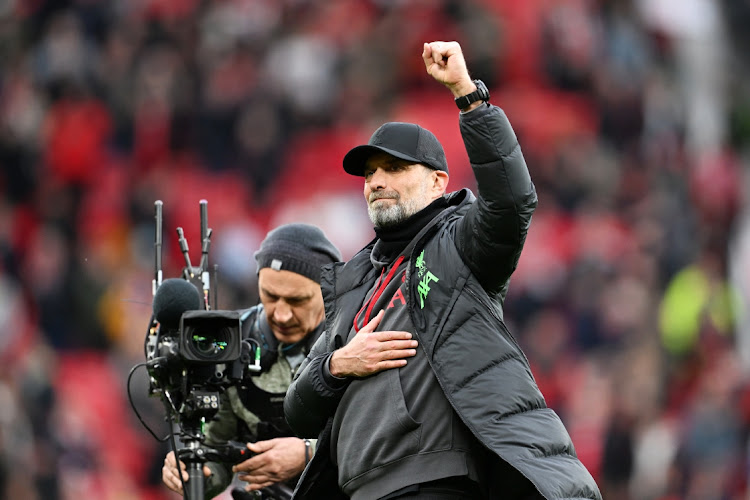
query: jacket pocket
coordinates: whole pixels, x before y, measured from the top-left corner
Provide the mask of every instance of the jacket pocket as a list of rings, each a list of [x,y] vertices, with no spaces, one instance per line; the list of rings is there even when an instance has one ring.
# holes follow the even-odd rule
[[[419,451],[421,430],[420,424],[413,419],[409,413],[405,402],[397,369],[390,369],[371,377],[353,381],[347,390],[334,419],[331,451],[337,462],[342,484],[366,472]]]

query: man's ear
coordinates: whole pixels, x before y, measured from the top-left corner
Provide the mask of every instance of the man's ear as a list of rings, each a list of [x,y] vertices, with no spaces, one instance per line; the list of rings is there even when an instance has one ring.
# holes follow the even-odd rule
[[[435,170],[432,172],[433,178],[432,188],[436,196],[442,196],[445,192],[447,188],[449,180],[449,175],[445,171]]]

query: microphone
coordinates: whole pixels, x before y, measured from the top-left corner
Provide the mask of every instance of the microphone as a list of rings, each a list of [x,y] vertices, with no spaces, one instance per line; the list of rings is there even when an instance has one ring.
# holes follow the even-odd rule
[[[153,305],[152,305],[154,316],[161,325],[171,330],[178,330],[181,317],[185,311],[193,310],[197,310],[201,308],[201,294],[197,288],[191,283],[181,278],[172,278],[163,281],[157,289],[153,299]]]

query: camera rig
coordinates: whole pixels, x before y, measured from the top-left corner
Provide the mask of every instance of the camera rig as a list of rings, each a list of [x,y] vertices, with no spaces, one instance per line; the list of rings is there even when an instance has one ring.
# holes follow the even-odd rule
[[[160,398],[165,407],[170,428],[169,437],[161,439],[141,420],[151,434],[160,441],[170,439],[177,459],[187,464],[189,480],[182,485],[186,500],[204,500],[203,464],[208,461],[236,464],[250,457],[251,453],[244,443],[232,441],[220,446],[206,446],[205,426],[220,410],[221,392],[238,381],[249,371],[259,371],[260,346],[241,336],[239,312],[216,310],[217,294],[216,285],[212,291],[208,262],[212,231],[207,224],[207,200],[200,200],[201,243],[201,260],[198,266],[192,266],[183,229],[177,228],[178,240],[185,262],[181,277],[163,280],[162,263],[163,202],[159,199],[155,203],[155,274],[152,282],[153,312],[146,336],[144,348],[149,379],[148,395]],[[175,428],[184,447],[176,449]],[[214,284],[217,271],[214,266]]]

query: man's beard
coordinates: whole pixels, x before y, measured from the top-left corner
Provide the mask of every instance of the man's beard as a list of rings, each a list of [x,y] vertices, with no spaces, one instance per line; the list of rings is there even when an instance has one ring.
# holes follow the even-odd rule
[[[419,199],[415,198],[403,201],[398,194],[389,195],[379,194],[371,196],[371,202],[375,199],[395,199],[397,203],[388,205],[368,203],[368,215],[375,227],[382,228],[393,226],[405,220],[420,211],[424,206]]]

